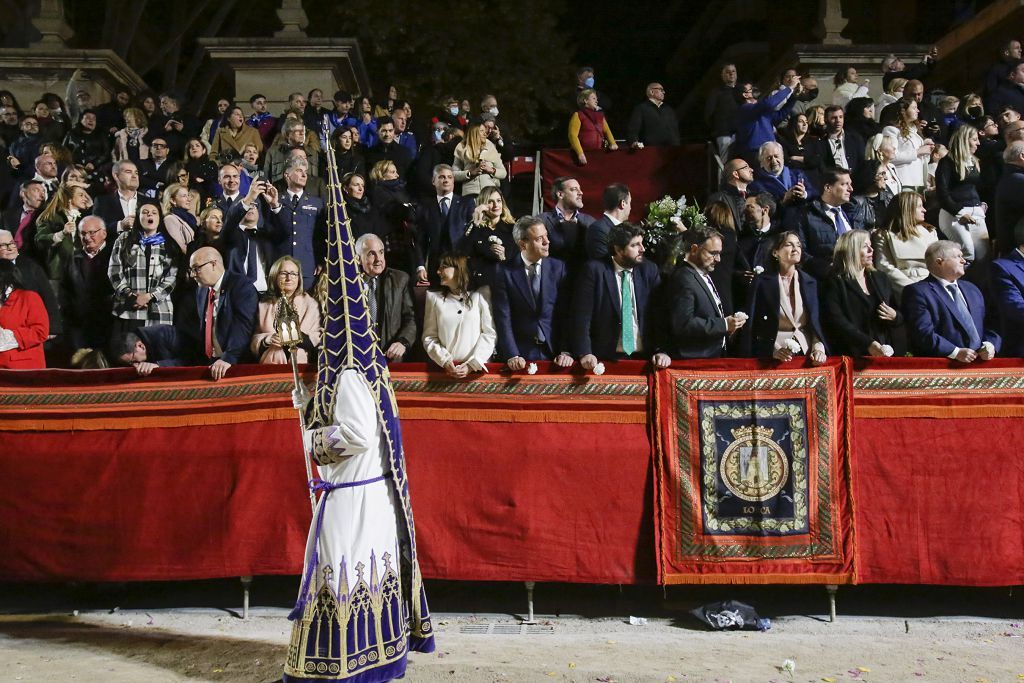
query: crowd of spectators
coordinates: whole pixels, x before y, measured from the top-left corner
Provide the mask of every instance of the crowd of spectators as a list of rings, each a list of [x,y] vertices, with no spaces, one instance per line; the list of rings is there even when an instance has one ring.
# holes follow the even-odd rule
[[[70,105],[48,92],[28,109],[0,90],[0,142],[7,150],[0,174],[0,368],[133,366],[144,376],[160,366],[206,364],[215,380],[240,363],[286,363],[288,357],[276,321],[282,309],[298,316],[300,362],[314,361],[320,344],[326,231],[325,150],[333,148],[363,274],[367,302],[383,351],[391,361],[425,358],[456,378],[501,367],[520,372],[537,360],[594,371],[604,360],[643,358],[662,368],[675,359],[747,356],[823,363],[829,355],[924,355],[970,362],[1024,351],[1024,186],[1024,66],[1018,41],[1010,41],[978,91],[958,97],[926,89],[936,52],[913,66],[892,55],[881,64],[885,93],[875,102],[852,66],[836,74],[831,105],[822,108],[816,79],[788,68],[766,95],[728,63],[705,108],[711,148],[722,164],[721,185],[702,203],[706,224],[690,221],[653,254],[643,226],[627,222],[633,209],[628,177],[604,189],[598,217],[587,214],[579,181],[567,176],[553,181],[551,211],[515,218],[508,203],[512,144],[495,95],[483,96],[478,110],[455,97],[441,98],[436,114],[416,114],[393,86],[381,102],[344,92],[293,93],[281,113],[271,113],[261,93],[240,104],[221,98],[207,118],[187,114],[180,95],[117,91],[112,101],[93,108],[86,91],[69,92]],[[609,100],[595,88],[593,68],[581,68],[568,138],[581,166],[589,151],[619,147],[603,115]],[[679,124],[660,83],[651,82],[630,116],[625,144],[632,148],[679,144]],[[416,288],[429,288],[418,313]]]

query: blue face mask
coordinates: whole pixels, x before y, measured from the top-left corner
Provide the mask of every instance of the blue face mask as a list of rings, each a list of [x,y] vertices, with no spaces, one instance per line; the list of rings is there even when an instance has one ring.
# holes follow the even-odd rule
[[[453,106],[449,108],[449,113],[453,116],[458,116],[460,110],[458,106]]]
[[[440,142],[443,138],[444,131],[440,129],[435,129],[433,133],[434,140]]]
[[[595,84],[595,80],[592,76],[585,79],[584,84],[586,88],[593,88]]]

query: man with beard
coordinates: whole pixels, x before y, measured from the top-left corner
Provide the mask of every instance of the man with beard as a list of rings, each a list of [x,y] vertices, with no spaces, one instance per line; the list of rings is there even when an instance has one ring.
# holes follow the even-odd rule
[[[613,360],[622,358],[651,359],[655,367],[662,368],[670,364],[670,357],[659,349],[662,336],[657,327],[656,305],[660,279],[659,268],[644,258],[643,229],[628,223],[621,223],[611,228],[608,241],[610,256],[586,262],[576,281],[572,341],[572,349],[584,370],[591,372],[600,360]]]

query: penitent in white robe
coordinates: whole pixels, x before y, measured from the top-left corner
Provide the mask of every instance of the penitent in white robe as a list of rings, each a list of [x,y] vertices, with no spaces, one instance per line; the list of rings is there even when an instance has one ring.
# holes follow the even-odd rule
[[[308,442],[321,440],[314,453],[328,453],[318,459],[336,461],[318,466],[321,480],[329,485],[343,485],[330,491],[322,491],[307,541],[303,582],[293,617],[295,622],[283,681],[354,681],[372,683],[391,680],[404,674],[409,646],[409,619],[402,597],[398,524],[399,509],[392,482],[389,460],[376,405],[366,378],[356,370],[345,370],[339,378],[334,424],[306,435]]]

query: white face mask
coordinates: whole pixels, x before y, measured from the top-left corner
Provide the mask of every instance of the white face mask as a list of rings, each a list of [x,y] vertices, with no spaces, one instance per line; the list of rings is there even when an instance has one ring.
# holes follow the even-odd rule
[[[491,107],[488,112],[495,116],[498,116],[499,112],[499,109],[495,106],[496,107]]]
[[[458,115],[460,110],[457,106],[451,106],[449,109],[449,113],[453,116],[457,116]]]

